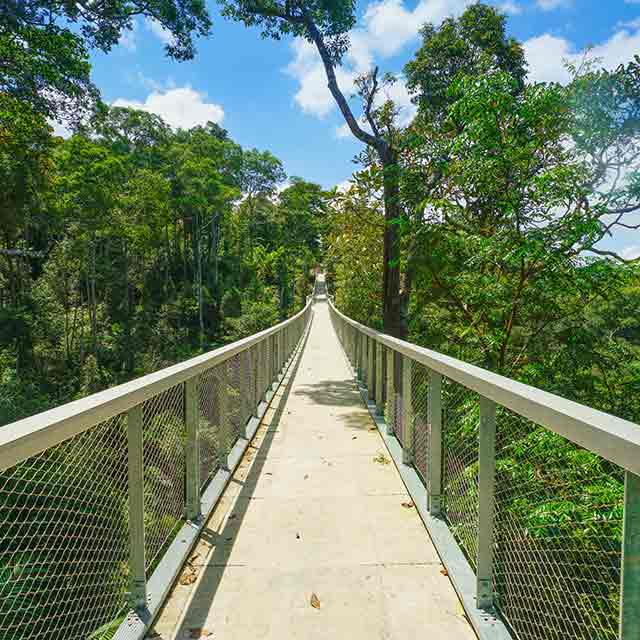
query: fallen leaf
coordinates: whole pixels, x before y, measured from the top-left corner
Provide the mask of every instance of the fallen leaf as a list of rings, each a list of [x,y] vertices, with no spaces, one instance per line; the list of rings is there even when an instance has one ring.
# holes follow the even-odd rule
[[[204,628],[191,628],[189,631],[189,637],[195,639],[212,637],[213,633]]]
[[[369,431],[376,431],[377,429],[377,427],[375,426],[371,426],[370,428],[369,426]]]
[[[310,601],[311,606],[316,609],[320,609],[320,601],[318,597],[315,593],[312,593]]]
[[[373,461],[377,463],[382,465],[386,465],[390,464],[390,460],[384,453],[380,452],[373,459]]]
[[[296,533],[296,539],[300,539],[301,538],[300,533]]]
[[[237,517],[237,514],[232,514],[229,516],[229,520],[234,519]]]
[[[353,437],[352,435],[352,440],[358,439],[356,438],[358,437],[354,435]]]
[[[410,509],[414,507],[414,504],[411,502],[405,502],[401,503],[401,506],[405,508]]]
[[[190,585],[196,582],[197,578],[197,571],[190,566],[187,570],[182,573],[179,579],[179,584],[185,586]]]
[[[443,567],[440,571],[440,573],[444,576],[448,576],[448,572],[446,568]]]

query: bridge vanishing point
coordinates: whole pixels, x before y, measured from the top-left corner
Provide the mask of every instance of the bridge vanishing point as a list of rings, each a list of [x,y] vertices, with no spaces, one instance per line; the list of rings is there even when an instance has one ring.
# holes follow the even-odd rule
[[[0,428],[0,640],[45,639],[163,639],[344,638],[349,640],[410,638],[561,640],[640,640],[640,426],[369,329],[342,315],[325,295],[323,275],[318,277],[315,294],[298,315],[266,331],[142,378]]]

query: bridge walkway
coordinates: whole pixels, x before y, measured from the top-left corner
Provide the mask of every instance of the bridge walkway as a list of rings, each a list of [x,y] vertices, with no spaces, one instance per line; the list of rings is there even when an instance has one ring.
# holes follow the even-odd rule
[[[315,305],[312,325],[278,390],[252,444],[211,517],[176,586],[147,637],[160,639],[206,638],[230,640],[268,639],[291,640],[335,639],[364,640],[417,637],[471,640],[475,637],[445,570],[357,389],[332,324],[327,303],[321,299]]]

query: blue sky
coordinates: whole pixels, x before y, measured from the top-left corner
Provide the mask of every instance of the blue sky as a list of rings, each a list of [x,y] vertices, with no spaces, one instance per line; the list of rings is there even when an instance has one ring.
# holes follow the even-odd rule
[[[158,113],[174,126],[189,126],[212,119],[228,129],[231,136],[243,146],[269,149],[283,161],[288,175],[298,175],[328,187],[346,181],[354,169],[352,158],[362,147],[347,134],[328,94],[319,61],[312,48],[292,40],[279,42],[261,39],[258,31],[220,18],[215,3],[210,3],[214,24],[211,38],[199,41],[196,59],[178,64],[164,57],[163,44],[167,37],[158,26],[140,20],[109,54],[95,52],[92,57],[94,79],[107,102],[141,107]],[[578,55],[590,45],[607,66],[615,66],[640,52],[640,0],[494,0],[508,15],[508,31],[525,44],[532,80],[564,80],[563,60]],[[352,37],[352,49],[338,78],[347,92],[354,75],[375,63],[384,71],[399,72],[418,46],[417,29],[426,21],[438,23],[446,16],[460,14],[469,0],[382,0],[358,3],[359,23]],[[404,117],[411,117],[411,105],[401,83],[397,84],[391,97],[404,106]],[[614,246],[640,246],[640,239],[627,235],[616,240]]]

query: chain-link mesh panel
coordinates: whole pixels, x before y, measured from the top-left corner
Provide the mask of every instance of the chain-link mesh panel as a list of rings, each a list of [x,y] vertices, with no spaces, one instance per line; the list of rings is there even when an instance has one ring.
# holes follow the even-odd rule
[[[143,403],[143,431],[145,550],[148,573],[154,568],[156,559],[173,537],[184,515],[185,489],[185,434],[183,385],[177,385]]]
[[[428,477],[427,470],[430,436],[428,424],[428,369],[423,365],[413,361],[412,365],[411,376],[413,404],[413,417],[414,421],[413,430],[413,457],[414,465],[426,486]]]
[[[219,457],[218,453],[220,428],[220,406],[218,401],[219,389],[219,365],[204,372],[199,378],[199,404],[200,414],[199,431],[200,445],[199,449],[200,463],[200,478],[201,486],[204,486],[219,468]]]
[[[394,434],[402,446],[405,447],[404,412],[404,401],[402,393],[402,381],[403,359],[401,354],[394,352],[394,387],[395,391],[394,400],[395,404],[394,413],[395,422],[394,423]]]
[[[443,431],[444,451],[443,468],[444,484],[443,488],[445,515],[451,530],[473,568],[476,569],[478,518],[478,467],[479,445],[478,429],[479,425],[479,400],[477,394],[444,377],[442,383]]]
[[[245,424],[242,413],[241,381],[242,377],[241,367],[240,354],[236,354],[226,361],[227,369],[228,393],[228,403],[227,410],[230,424],[231,434],[231,440],[228,446],[232,447],[237,441],[239,437],[245,434]]]
[[[0,640],[31,640],[35,639],[62,640],[104,637],[97,630],[115,620],[126,605],[128,553],[127,435],[125,416],[117,416],[0,474]]]
[[[503,408],[498,408],[496,450],[496,504],[494,586],[499,610],[520,639],[527,640],[614,640],[618,637],[620,566],[624,486],[623,472],[619,467],[551,432]]]
[[[272,340],[265,340],[265,358],[266,366],[265,364],[266,378],[266,390],[269,391],[272,389],[272,385],[274,380],[271,363],[274,356]]]

